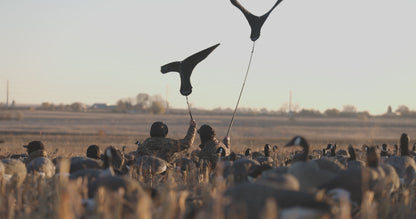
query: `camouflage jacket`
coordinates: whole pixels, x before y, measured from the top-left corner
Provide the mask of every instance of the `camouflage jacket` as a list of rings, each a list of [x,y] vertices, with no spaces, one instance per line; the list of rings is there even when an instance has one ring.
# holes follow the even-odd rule
[[[28,157],[25,161],[26,164],[31,163],[29,162],[36,158],[41,157],[47,157],[47,154],[45,150],[37,150],[32,152],[31,152]]]
[[[215,168],[217,162],[219,158],[217,152],[217,151],[221,146],[225,151],[225,156],[231,155],[230,154],[230,149],[229,145],[219,141],[215,138],[211,139],[211,140],[201,144],[200,146],[201,150],[198,155],[200,163],[205,162],[211,163],[210,164],[211,169]]]
[[[175,153],[185,151],[190,148],[194,141],[196,132],[196,125],[191,125],[188,129],[187,133],[184,139],[177,140],[168,138],[160,137],[151,137],[146,139],[143,143],[138,146],[137,153],[138,156],[151,155],[159,157],[170,163],[174,161],[173,158]]]

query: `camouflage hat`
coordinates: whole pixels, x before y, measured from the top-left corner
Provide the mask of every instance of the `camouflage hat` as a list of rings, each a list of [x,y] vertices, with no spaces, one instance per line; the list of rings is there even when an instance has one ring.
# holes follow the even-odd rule
[[[168,128],[166,124],[162,122],[158,121],[156,122],[154,122],[151,127],[150,134],[151,137],[166,137],[168,133]]]
[[[204,124],[197,131],[200,136],[201,140],[201,142],[204,142],[211,139],[215,137],[215,131],[211,126]]]
[[[40,149],[45,149],[44,144],[40,141],[31,141],[28,145],[24,145],[23,147],[33,149],[39,150]]]
[[[99,159],[101,158],[100,149],[97,145],[90,145],[87,149],[87,154],[86,152],[87,157],[95,159]]]
[[[40,141],[32,141],[27,145],[22,146],[26,148],[27,148],[28,153],[30,153],[34,151],[41,150],[45,150],[45,148],[44,144]]]

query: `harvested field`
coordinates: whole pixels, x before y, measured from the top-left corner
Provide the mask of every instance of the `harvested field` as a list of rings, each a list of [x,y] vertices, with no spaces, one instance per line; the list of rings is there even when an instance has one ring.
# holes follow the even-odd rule
[[[29,173],[21,185],[14,183],[7,183],[6,179],[0,178],[0,218],[166,218],[254,218],[282,218],[382,218],[416,218],[416,184],[414,180],[392,192],[388,192],[376,186],[364,193],[361,203],[350,202],[346,199],[335,199],[321,190],[308,191],[298,201],[303,207],[291,208],[284,205],[279,201],[279,197],[292,191],[272,189],[268,191],[274,184],[264,184],[265,175],[260,175],[240,183],[233,177],[226,177],[221,174],[226,168],[227,163],[220,163],[217,170],[210,175],[183,173],[174,168],[170,169],[162,175],[141,175],[131,171],[123,176],[138,182],[138,189],[130,191],[130,187],[113,191],[102,189],[97,190],[93,198],[94,204],[87,203],[88,193],[88,182],[84,180],[69,180],[66,174],[57,175],[51,178],[46,178],[38,174]],[[44,143],[50,159],[62,157],[85,156],[86,148],[94,143],[103,149],[111,145],[119,148],[126,145],[126,153],[137,150],[136,141],[143,142],[149,135],[149,128],[154,121],[164,121],[169,127],[168,137],[178,139],[183,137],[187,129],[189,121],[189,115],[156,115],[30,111],[22,111],[23,120],[0,120],[0,155],[5,157],[26,152],[22,146],[34,140],[38,140]],[[293,157],[293,152],[301,150],[299,146],[284,151],[283,146],[294,136],[299,135],[305,137],[310,144],[310,150],[320,150],[330,144],[337,144],[337,150],[346,149],[350,143],[357,149],[357,158],[365,161],[365,152],[361,151],[361,145],[379,145],[386,143],[389,147],[389,152],[393,151],[393,144],[398,144],[401,133],[408,133],[413,146],[416,130],[416,119],[383,118],[377,117],[364,120],[353,118],[298,118],[291,122],[287,118],[270,116],[237,116],[231,134],[231,142],[232,152],[243,153],[248,147],[255,151],[262,151],[265,144],[278,145],[279,152],[274,154],[272,169],[284,166],[285,161]],[[227,129],[230,117],[226,115],[210,116],[194,114],[198,125],[208,124],[216,129],[218,139],[222,139]],[[312,196],[320,202],[330,203],[330,210],[314,207],[305,208],[303,202]],[[226,196],[248,184],[247,190],[237,195]],[[193,150],[197,148],[200,142],[197,136],[193,145]],[[275,198],[263,198],[264,194],[276,194]],[[249,198],[243,198],[245,192],[254,191]],[[61,165],[61,173],[65,173],[65,161]],[[262,210],[253,212],[258,204]],[[291,198],[286,198],[286,204],[291,203]],[[300,195],[299,191],[292,195]]]

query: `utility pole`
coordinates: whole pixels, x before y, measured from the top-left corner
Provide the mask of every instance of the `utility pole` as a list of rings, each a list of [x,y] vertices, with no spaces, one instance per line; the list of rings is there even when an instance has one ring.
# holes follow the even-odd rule
[[[292,92],[290,89],[289,96],[289,120],[292,120],[293,119],[292,110]]]
[[[168,102],[168,92],[169,88],[168,90],[168,84],[166,87],[166,98],[165,103],[166,101],[165,105],[166,103],[166,113],[168,113],[168,107],[169,109]]]
[[[7,84],[6,99],[6,107],[8,110],[9,106],[9,82],[7,79]]]

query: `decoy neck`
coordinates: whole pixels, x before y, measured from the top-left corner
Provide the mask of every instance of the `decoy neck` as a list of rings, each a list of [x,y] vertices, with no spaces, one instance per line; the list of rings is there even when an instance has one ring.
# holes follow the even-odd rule
[[[265,157],[270,157],[271,151],[271,146],[268,144],[267,143],[264,147],[264,151]]]
[[[113,154],[111,150],[115,148],[112,147],[108,147],[108,149],[107,147],[104,153],[103,159],[104,163],[104,168],[112,168],[112,164]]]
[[[366,153],[367,155],[367,166],[370,167],[376,167],[378,166],[378,162],[379,160],[376,150],[377,149],[373,146],[374,147],[369,147]]]
[[[295,136],[294,138],[285,145],[285,147],[298,146],[302,147],[303,149],[303,153],[300,157],[300,160],[305,161],[308,159],[309,149],[309,145],[305,138],[304,138],[300,136]]]
[[[408,156],[409,154],[409,146],[408,148],[409,142],[409,138],[407,134],[405,133],[404,132],[401,136],[400,140],[400,144],[401,156]]]
[[[350,160],[356,160],[356,154],[354,149],[352,145],[349,145],[348,150],[348,152],[350,156]]]

